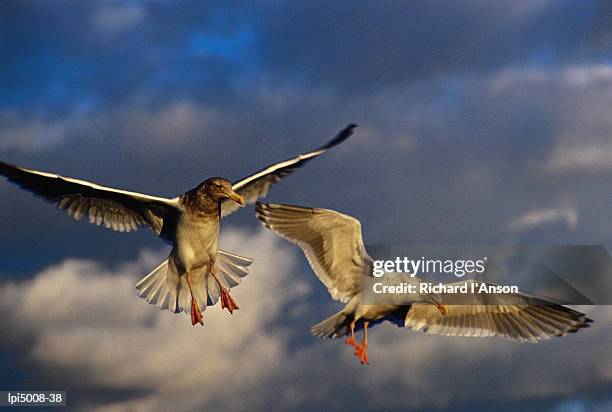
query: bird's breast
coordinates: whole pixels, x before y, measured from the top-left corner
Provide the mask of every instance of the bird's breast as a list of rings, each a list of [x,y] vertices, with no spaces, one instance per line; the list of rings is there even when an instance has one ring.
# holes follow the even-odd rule
[[[182,266],[187,270],[204,266],[217,259],[216,258],[220,224],[219,219],[212,219],[189,216],[185,216],[180,218],[177,225],[176,238],[174,244],[174,254],[179,260]]]

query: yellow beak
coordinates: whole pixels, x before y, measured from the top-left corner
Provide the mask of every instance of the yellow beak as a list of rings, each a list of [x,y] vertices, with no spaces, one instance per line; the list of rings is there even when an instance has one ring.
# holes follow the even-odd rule
[[[228,198],[232,200],[241,205],[244,205],[245,203],[243,196],[242,196],[237,193],[233,191],[228,194]]]
[[[446,305],[438,304],[436,304],[436,306],[440,313],[444,316],[446,316],[448,312]]]

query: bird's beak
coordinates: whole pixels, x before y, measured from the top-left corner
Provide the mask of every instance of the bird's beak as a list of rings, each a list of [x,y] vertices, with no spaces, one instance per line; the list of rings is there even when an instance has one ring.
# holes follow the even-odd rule
[[[444,316],[446,316],[448,314],[448,310],[446,306],[447,305],[440,304],[436,304],[436,306],[440,313]]]
[[[228,194],[228,198],[232,200],[241,205],[244,205],[245,203],[243,196],[242,196],[237,193],[233,191],[232,191]]]

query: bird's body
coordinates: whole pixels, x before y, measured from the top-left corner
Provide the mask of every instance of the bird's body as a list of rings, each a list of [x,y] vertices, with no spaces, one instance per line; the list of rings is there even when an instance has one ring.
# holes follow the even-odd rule
[[[396,310],[397,310],[397,306],[393,305],[385,305],[363,304],[358,304],[352,312],[352,316],[356,321],[361,320],[372,322],[382,319]],[[352,297],[357,301],[361,301],[361,297],[359,294]]]
[[[277,182],[307,162],[347,139],[352,133],[356,125],[349,125],[327,144],[315,150],[269,166],[232,184],[229,180],[218,177],[207,179],[194,188],[177,197],[171,199],[111,188],[81,180],[15,166],[0,161],[0,173],[10,181],[54,204],[78,220],[85,216],[91,223],[122,232],[129,232],[142,227],[148,227],[161,238],[173,246],[168,258],[136,284],[140,296],[162,309],[170,309],[176,312],[191,312],[192,324],[202,323],[201,311],[220,300],[222,307],[232,311],[239,308],[229,294],[229,290],[240,283],[242,277],[246,276],[252,260],[218,249],[221,218],[230,214],[246,203],[254,203],[257,199],[266,195],[271,185]]]
[[[171,255],[180,265],[181,269],[187,271],[201,268],[215,262],[217,255],[220,226],[220,221],[219,216],[212,217],[206,216],[204,217],[187,214],[183,214],[179,219],[176,230],[176,236]]]
[[[181,266],[182,270],[187,271],[202,268],[216,261],[220,228],[221,211],[219,202],[206,198],[199,200],[198,193],[188,192],[180,197],[180,204],[183,211],[176,222],[175,235],[171,255]]]
[[[368,364],[367,349],[368,345],[367,334],[368,327],[387,320],[400,326],[440,335],[478,337],[499,336],[520,341],[534,342],[568,334],[589,326],[591,321],[582,313],[546,300],[524,294],[500,294],[493,303],[489,296],[477,294],[448,295],[429,293],[420,293],[417,286],[416,292],[393,295],[385,298],[384,302],[374,302],[363,297],[372,280],[372,260],[365,250],[362,238],[360,221],[332,210],[288,205],[258,203],[256,207],[257,216],[266,227],[286,239],[300,246],[315,274],[327,288],[333,299],[342,301],[346,305],[340,311],[312,327],[311,331],[316,337],[331,338],[349,335],[345,342],[353,347],[362,364]],[[391,273],[374,281],[389,285],[408,284],[418,285],[422,280],[404,273]],[[355,328],[364,328],[364,338],[360,344],[355,338]],[[480,282],[466,280],[447,285],[457,286]]]

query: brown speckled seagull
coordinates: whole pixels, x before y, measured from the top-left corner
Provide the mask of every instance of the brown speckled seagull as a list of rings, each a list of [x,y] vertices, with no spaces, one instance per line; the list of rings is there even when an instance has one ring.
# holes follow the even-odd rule
[[[209,305],[214,305],[220,297],[222,307],[232,312],[239,308],[229,294],[230,288],[238,285],[242,277],[247,275],[251,259],[219,250],[217,246],[221,219],[238,209],[240,205],[249,204],[266,195],[270,186],[314,158],[346,140],[353,132],[355,125],[349,125],[332,140],[320,148],[267,167],[233,184],[225,178],[216,177],[206,180],[193,189],[177,197],[170,199],[105,187],[89,182],[24,168],[0,162],[0,173],[10,181],[52,203],[78,220],[85,216],[91,224],[102,225],[115,231],[129,232],[142,227],[149,227],[161,238],[173,245],[169,257],[136,285],[140,296],[161,309],[170,309],[177,313],[190,311],[192,324],[203,324],[202,311]]]

